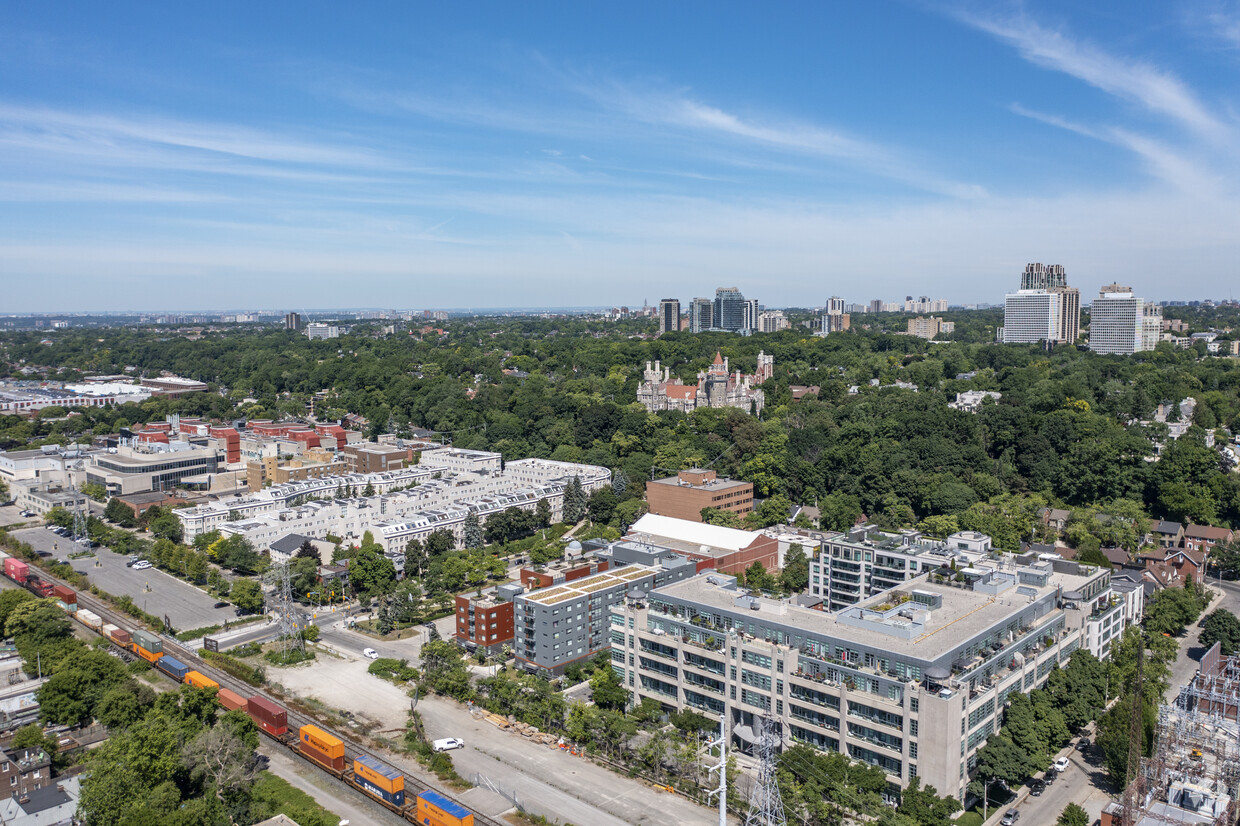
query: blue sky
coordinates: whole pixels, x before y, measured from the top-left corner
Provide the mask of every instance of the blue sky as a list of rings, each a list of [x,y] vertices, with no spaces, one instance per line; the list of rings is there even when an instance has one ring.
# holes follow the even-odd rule
[[[686,300],[733,284],[769,306],[817,305],[834,293],[856,302],[925,294],[960,302],[1001,300],[1027,261],[1062,263],[1086,299],[1114,279],[1154,299],[1232,296],[1240,274],[1240,5],[1205,3],[359,3],[10,3],[0,13],[0,312],[144,308],[465,307],[632,304],[673,296]]]

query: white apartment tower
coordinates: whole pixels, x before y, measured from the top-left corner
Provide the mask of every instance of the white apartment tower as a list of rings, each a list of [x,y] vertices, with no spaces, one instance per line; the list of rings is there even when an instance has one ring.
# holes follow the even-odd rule
[[[1044,342],[1073,344],[1079,335],[1080,323],[1080,290],[1067,286],[1065,268],[1061,265],[1044,265],[1040,263],[1029,263],[1022,274],[1020,291],[1007,295],[1005,302],[1005,319],[1002,342],[1007,343],[1035,343]]]
[[[1146,338],[1144,301],[1133,293],[1132,288],[1114,283],[1103,287],[1091,307],[1090,348],[1095,353],[1128,355],[1145,349]]]

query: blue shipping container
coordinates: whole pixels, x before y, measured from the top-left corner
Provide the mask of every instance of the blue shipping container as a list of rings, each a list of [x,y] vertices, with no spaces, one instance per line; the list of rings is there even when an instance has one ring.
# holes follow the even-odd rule
[[[156,667],[173,677],[179,681],[183,681],[189,670],[187,666],[169,655],[165,655],[155,663]]]
[[[365,791],[390,803],[398,807],[402,807],[405,802],[405,794],[404,790],[393,793],[379,787],[365,778],[355,774],[353,778],[353,782]]]
[[[463,818],[468,817],[471,813],[469,810],[433,791],[426,791],[418,794],[418,797],[423,799],[435,806],[445,813],[457,818]]]

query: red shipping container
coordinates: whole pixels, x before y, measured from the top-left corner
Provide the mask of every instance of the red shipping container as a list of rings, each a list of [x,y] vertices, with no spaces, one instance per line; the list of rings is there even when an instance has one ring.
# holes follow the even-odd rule
[[[77,594],[75,590],[67,586],[61,585],[54,585],[52,591],[54,596],[59,599],[67,605],[77,604]]]
[[[299,747],[303,754],[313,760],[335,771],[340,772],[344,771],[345,759],[343,755],[333,758],[304,740],[299,740]]]
[[[226,688],[221,688],[217,694],[217,699],[226,710],[232,710],[239,709],[245,711],[247,702],[245,698]]]
[[[26,562],[11,557],[4,560],[4,572],[6,576],[15,581],[22,584],[26,583],[29,572],[29,566]]]
[[[111,640],[115,643],[126,648],[131,641],[131,635],[127,630],[118,628],[109,634]]]
[[[260,695],[256,695],[248,699],[246,708],[247,712],[259,727],[273,736],[281,736],[288,731],[286,710]]]

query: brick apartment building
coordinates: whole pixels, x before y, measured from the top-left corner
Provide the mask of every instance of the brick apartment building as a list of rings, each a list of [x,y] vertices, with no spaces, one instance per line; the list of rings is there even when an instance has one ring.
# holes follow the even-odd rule
[[[394,446],[362,443],[345,446],[339,449],[337,454],[345,463],[349,473],[375,473],[401,469],[412,463],[414,456],[413,449]]]
[[[718,479],[715,470],[692,469],[680,471],[677,476],[654,480],[646,484],[646,496],[651,514],[701,522],[701,510],[708,507],[729,511],[743,517],[753,511],[753,487],[751,483],[726,478]]]

